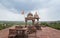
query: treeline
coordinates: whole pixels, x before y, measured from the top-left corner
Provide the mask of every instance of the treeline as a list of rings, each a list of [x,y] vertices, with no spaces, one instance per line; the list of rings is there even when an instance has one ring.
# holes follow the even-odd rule
[[[13,21],[0,21],[0,30],[10,27],[17,24],[17,22]],[[18,24],[19,24],[19,23],[18,22]]]
[[[25,22],[21,21],[0,21],[0,30],[10,27],[14,25],[25,25]],[[32,23],[27,23],[30,24]]]
[[[9,23],[0,23],[0,30],[13,26],[13,24]]]
[[[60,22],[58,21],[56,22],[41,22],[42,27],[43,26],[46,26],[54,28],[60,30]]]
[[[10,27],[14,25],[25,25],[25,22],[21,21],[0,21],[0,30]],[[53,21],[55,22],[51,21],[53,22],[40,22],[40,25],[45,27],[46,26],[54,28],[60,30],[60,21]],[[28,24],[33,24],[30,22],[28,22]]]

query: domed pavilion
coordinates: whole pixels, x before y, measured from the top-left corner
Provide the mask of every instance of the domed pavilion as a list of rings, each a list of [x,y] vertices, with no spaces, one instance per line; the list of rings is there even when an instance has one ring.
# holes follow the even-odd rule
[[[32,24],[33,26],[36,18],[38,22],[39,21],[39,17],[37,13],[37,11],[33,16],[33,14],[29,12],[27,15],[27,17],[25,17],[25,22],[26,24],[24,25],[27,25],[28,20],[32,20]]]

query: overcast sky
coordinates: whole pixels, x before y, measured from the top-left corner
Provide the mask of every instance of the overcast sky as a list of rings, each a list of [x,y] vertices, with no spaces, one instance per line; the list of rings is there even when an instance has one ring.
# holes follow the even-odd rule
[[[36,12],[34,11],[37,11],[40,18],[40,21],[53,21],[60,20],[60,0],[0,0],[0,20],[3,21],[23,21],[24,20],[24,16],[21,14],[21,10],[25,10],[25,15],[30,12],[33,14]]]

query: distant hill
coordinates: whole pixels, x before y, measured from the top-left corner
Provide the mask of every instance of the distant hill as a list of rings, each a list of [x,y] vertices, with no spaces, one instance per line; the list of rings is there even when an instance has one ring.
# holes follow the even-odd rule
[[[0,21],[0,23],[24,23],[24,21]],[[38,21],[41,22],[51,23],[55,22],[60,23],[60,19],[59,21]]]
[[[42,22],[46,22],[50,23],[53,22],[60,22],[60,20],[58,21],[39,21]]]

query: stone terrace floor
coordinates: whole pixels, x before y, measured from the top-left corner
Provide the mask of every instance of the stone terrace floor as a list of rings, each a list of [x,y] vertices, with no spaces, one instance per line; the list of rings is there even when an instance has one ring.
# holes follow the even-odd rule
[[[37,30],[37,38],[60,38],[60,30],[58,30],[48,27],[42,27],[41,26],[42,30]],[[8,38],[9,29],[12,28],[16,27],[15,26],[1,30],[0,31],[0,38]],[[34,37],[28,37],[31,38],[36,38]],[[30,35],[33,36],[35,34]]]

